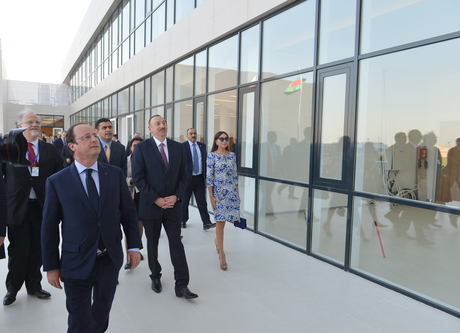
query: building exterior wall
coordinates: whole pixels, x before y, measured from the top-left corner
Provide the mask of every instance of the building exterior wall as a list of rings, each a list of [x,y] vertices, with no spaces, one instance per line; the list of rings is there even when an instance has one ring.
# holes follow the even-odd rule
[[[207,0],[183,18],[71,105],[71,123],[82,122],[93,124],[100,116],[114,119],[122,142],[126,143],[135,131],[148,138],[147,122],[151,115],[160,114],[168,121],[170,138],[183,142],[186,129],[194,125],[201,140],[210,147],[214,133],[221,129],[228,133],[238,158],[239,184],[243,211],[250,229],[285,245],[435,306],[460,317],[460,289],[452,287],[460,271],[456,254],[460,251],[458,221],[460,213],[460,167],[459,140],[458,93],[460,78],[460,24],[454,17],[460,10],[460,5],[449,1],[399,2],[378,2],[369,0],[247,1],[215,1]]]

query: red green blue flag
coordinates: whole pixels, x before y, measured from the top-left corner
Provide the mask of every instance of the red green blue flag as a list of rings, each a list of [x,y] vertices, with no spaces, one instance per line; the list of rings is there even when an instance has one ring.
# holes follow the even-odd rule
[[[288,96],[298,91],[300,91],[301,87],[301,78],[299,75],[298,78],[291,83],[286,89],[284,92],[285,95]]]

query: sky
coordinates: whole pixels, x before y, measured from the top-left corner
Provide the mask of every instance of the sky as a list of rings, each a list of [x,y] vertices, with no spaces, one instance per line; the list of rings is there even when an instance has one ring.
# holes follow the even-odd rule
[[[62,84],[60,72],[62,65],[79,27],[88,8],[91,0],[0,0],[0,36],[3,59],[9,80],[14,80],[34,82]]]

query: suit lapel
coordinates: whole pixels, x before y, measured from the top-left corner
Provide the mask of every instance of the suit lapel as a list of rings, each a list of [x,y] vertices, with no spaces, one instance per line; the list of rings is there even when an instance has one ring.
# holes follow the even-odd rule
[[[103,147],[101,143],[100,143],[101,145],[100,158],[103,163],[107,163],[108,164],[107,158],[104,150],[105,149],[104,146]]]
[[[101,209],[101,208],[107,197],[108,193],[108,185],[109,183],[108,178],[108,173],[106,167],[105,167],[99,163],[98,164],[99,184],[99,198],[100,196],[99,205],[99,209],[98,216],[100,215]]]
[[[37,165],[39,168],[45,166],[43,165],[44,164],[40,165],[41,161],[45,161],[48,160],[48,149],[46,149],[45,144],[40,140],[38,140],[38,161]]]
[[[66,170],[68,171],[71,184],[75,185],[74,186],[71,190],[75,190],[82,201],[83,201],[87,208],[89,210],[96,214],[95,210],[91,204],[83,186],[82,182],[74,163],[72,163]]]
[[[168,148],[169,158],[169,168],[170,170],[172,166],[179,165],[178,161],[177,160],[176,152],[173,148],[171,142],[171,140],[167,139]],[[161,155],[160,156],[161,158]]]

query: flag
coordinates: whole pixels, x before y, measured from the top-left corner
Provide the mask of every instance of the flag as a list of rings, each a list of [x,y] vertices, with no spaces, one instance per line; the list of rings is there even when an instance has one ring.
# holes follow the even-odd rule
[[[300,76],[295,80],[288,86],[284,92],[285,95],[288,96],[298,91],[300,91],[301,87],[301,78]]]

